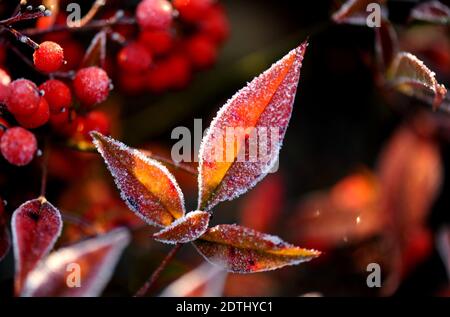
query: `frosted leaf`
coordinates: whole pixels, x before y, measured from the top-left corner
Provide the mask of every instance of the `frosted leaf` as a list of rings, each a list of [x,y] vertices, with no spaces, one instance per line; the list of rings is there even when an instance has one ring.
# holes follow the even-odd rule
[[[410,18],[416,20],[434,23],[445,24],[450,24],[450,8],[442,3],[438,1],[427,1],[427,2],[420,4],[413,8],[410,14]]]
[[[382,5],[387,1],[385,0],[347,0],[332,16],[332,20],[337,23],[342,23],[358,25],[367,25],[367,16],[371,13],[367,11],[368,6],[372,3]],[[381,13],[383,17],[387,17],[387,10],[383,5],[381,8]]]
[[[174,177],[162,164],[148,157],[140,151],[130,148],[120,142],[96,132],[91,134],[97,149],[103,157],[109,169],[115,180],[116,185],[120,191],[122,199],[126,202],[129,208],[145,221],[150,224],[163,227],[169,225],[176,219],[182,217],[185,213],[183,195]]]
[[[291,116],[293,104],[299,79],[301,66],[307,44],[306,42],[293,50],[238,92],[220,109],[217,115],[213,120],[202,142],[199,153],[199,194],[198,209],[207,211],[221,201],[234,199],[256,185],[272,168],[276,164],[280,148]],[[233,128],[236,133],[234,139],[223,139]],[[256,149],[256,155],[251,153]]]
[[[439,232],[436,241],[438,250],[446,269],[448,278],[450,281],[450,228],[446,227]]]
[[[238,273],[249,273],[273,270],[288,265],[295,265],[312,259],[320,255],[319,251],[303,249],[287,243],[282,240],[278,237],[262,233],[251,229],[236,225],[220,225],[211,228],[199,239],[194,242],[194,244],[203,256],[212,263],[222,267],[231,272]]]
[[[392,85],[405,94],[427,100],[427,94],[432,94],[434,97],[432,102],[434,110],[438,108],[444,99],[447,92],[445,86],[438,83],[435,77],[435,73],[430,70],[422,61],[412,54],[405,52],[399,52],[393,61],[388,74],[388,78],[391,82]]]
[[[163,229],[159,232],[154,234],[153,237],[158,241],[171,244],[181,243],[185,243],[193,241],[205,233],[209,225],[210,213],[201,211],[194,211],[187,214],[183,217],[176,220],[169,226]]]
[[[213,265],[208,262],[205,262],[195,269],[185,274],[173,282],[167,287],[163,291],[160,295],[162,297],[215,297],[223,296],[223,294],[227,272],[217,266]]]
[[[9,251],[11,245],[11,241],[9,232],[7,226],[6,220],[6,216],[4,210],[3,203],[0,198],[0,262],[4,258]]]
[[[93,66],[97,66],[103,68],[104,66],[106,55],[106,31],[99,31],[92,40],[87,50],[83,59],[81,68]]]
[[[60,212],[42,197],[37,199],[31,200],[21,205],[13,214],[11,222],[16,273],[15,282],[15,288],[16,294],[20,293],[26,277],[31,270],[33,270],[40,260],[48,254],[53,247],[62,230],[62,222]]]
[[[115,267],[125,247],[129,244],[130,238],[129,232],[126,229],[120,228],[112,231],[106,234],[77,243],[54,252],[41,262],[27,277],[21,296],[28,297],[90,297],[99,296],[112,276]],[[75,276],[76,272],[80,272],[81,278],[78,286]],[[69,286],[68,283],[75,283]]]

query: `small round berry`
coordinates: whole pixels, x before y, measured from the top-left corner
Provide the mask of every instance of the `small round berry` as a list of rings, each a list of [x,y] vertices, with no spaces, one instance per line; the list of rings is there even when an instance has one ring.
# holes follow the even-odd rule
[[[120,68],[129,72],[134,73],[138,73],[144,71],[148,69],[152,61],[150,53],[146,50],[144,46],[138,43],[134,43],[127,45],[121,49],[117,56],[117,61]]]
[[[146,82],[147,72],[139,73],[135,73],[131,74],[124,71],[120,71],[118,75],[118,80],[119,86],[122,91],[127,94],[134,95],[139,94],[145,91],[146,86]]]
[[[37,111],[31,115],[27,116],[20,116],[16,115],[15,117],[16,119],[22,127],[29,129],[34,129],[44,125],[45,124],[49,121],[50,114],[49,107],[48,103],[44,97],[41,97]]]
[[[230,30],[229,29],[229,24],[224,12],[221,6],[215,5],[217,6],[213,6],[207,10],[205,17],[199,24],[200,30],[203,34],[207,35],[215,43],[220,44],[224,42],[228,38]]]
[[[217,48],[213,42],[206,36],[202,35],[198,35],[189,39],[186,44],[186,49],[189,57],[194,67],[201,69],[209,67],[214,64],[217,58]]]
[[[98,67],[93,66],[91,67],[83,68],[78,71],[73,82],[74,88],[75,93],[78,99],[85,105],[89,106],[100,103],[106,100],[109,94],[110,88],[110,80],[106,72],[102,69]]]
[[[140,32],[138,42],[151,52],[151,54],[159,56],[168,53],[172,48],[174,43],[174,39],[172,34],[168,31],[164,30],[157,30],[153,31],[146,31]]]
[[[200,20],[205,14],[209,7],[213,4],[213,0],[174,0],[173,3],[174,8],[179,12],[181,19],[188,22],[196,22]]]
[[[9,84],[11,83],[11,79],[8,73],[2,68],[0,68],[0,103],[6,103],[7,98],[9,94]]]
[[[10,126],[8,122],[4,119],[0,117],[0,138],[2,137],[4,133]]]
[[[59,80],[54,79],[50,79],[45,82],[39,86],[40,90],[44,91],[44,95],[49,105],[51,113],[60,113],[64,109],[69,108],[72,102],[72,96],[71,92],[69,88],[66,84]]]
[[[8,109],[12,114],[17,115],[31,115],[37,110],[39,103],[40,98],[39,91],[36,85],[32,82],[28,80],[24,79],[19,79],[12,82],[9,87],[10,92],[6,100],[6,104]]]
[[[99,111],[90,111],[92,112],[88,113],[85,119],[85,132],[88,137],[90,132],[95,131],[102,133],[100,134],[108,135],[110,132],[110,120],[108,116],[103,112]]]
[[[82,45],[78,42],[74,40],[68,39],[67,39],[60,45],[63,47],[65,59],[65,64],[62,66],[61,71],[69,71],[74,69],[78,69],[80,64],[82,61],[84,57],[84,49]]]
[[[40,47],[34,51],[33,57],[34,63],[37,69],[41,71],[49,73],[54,72],[61,68],[64,63],[64,53],[62,47],[58,44],[54,42],[50,41],[45,41],[38,46]]]
[[[174,54],[168,58],[165,62],[168,69],[168,71],[171,75],[171,81],[170,85],[172,88],[179,89],[186,87],[189,82],[191,78],[191,66],[188,58],[181,54]]]
[[[34,156],[37,150],[37,141],[33,133],[21,127],[14,127],[7,130],[2,137],[0,143],[0,150],[4,158],[10,163],[17,166],[24,166],[30,163]]]
[[[172,21],[173,15],[173,10],[172,6],[170,2],[166,0],[143,0],[138,4],[136,11],[136,18],[139,25],[142,29],[166,29],[170,27]]]
[[[147,87],[151,92],[156,93],[161,93],[170,88],[171,82],[171,75],[168,71],[167,65],[164,61],[160,61],[155,64],[147,74],[146,77],[146,83]]]

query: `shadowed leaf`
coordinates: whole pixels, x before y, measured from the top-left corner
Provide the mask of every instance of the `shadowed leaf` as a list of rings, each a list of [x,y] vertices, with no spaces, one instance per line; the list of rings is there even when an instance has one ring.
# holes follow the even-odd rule
[[[307,44],[306,42],[293,50],[237,93],[221,108],[202,141],[199,154],[199,196],[198,209],[207,211],[221,201],[234,199],[251,188],[263,178],[276,164],[279,152],[290,117],[300,74],[300,69]],[[224,138],[228,133],[232,138],[226,137],[224,143]]]
[[[380,27],[375,28],[375,49],[376,53],[377,61],[382,71],[386,71],[392,62],[392,61],[397,54],[399,50],[398,45],[398,39],[397,34],[392,24],[386,19],[382,19]]]
[[[438,1],[429,1],[424,3],[420,4],[413,8],[410,14],[410,19],[414,19],[416,20],[434,23],[443,24],[450,24],[450,8],[442,3]]]
[[[266,234],[247,228],[236,225],[219,225],[209,229],[200,239],[194,242],[194,243],[200,253],[211,262],[222,267],[231,272],[240,273],[249,273],[273,270],[288,265],[295,265],[312,259],[320,255],[319,251],[303,249],[287,243],[275,236]]]
[[[332,20],[337,23],[343,23],[359,25],[366,25],[366,20],[369,13],[367,8],[371,3],[380,5],[385,4],[386,0],[347,0],[332,16]],[[381,12],[383,17],[387,15],[385,7],[383,6]]]
[[[39,261],[48,254],[53,247],[62,230],[62,222],[60,212],[43,197],[37,199],[28,201],[20,206],[13,214],[11,222],[16,271],[15,284],[16,295],[20,293],[26,277],[31,270],[33,270]]]
[[[105,65],[106,51],[106,31],[99,31],[92,40],[87,50],[80,67],[81,68],[93,66],[97,66],[103,69]]]
[[[52,253],[37,266],[27,277],[21,296],[28,297],[88,297],[99,296],[110,279],[123,250],[128,244],[130,240],[130,236],[127,230],[120,228],[103,235],[83,241],[61,249]],[[77,282],[77,273],[80,274],[79,287],[75,287]],[[72,287],[69,287],[68,282],[73,283]]]
[[[428,95],[433,95],[433,108],[437,109],[445,98],[447,91],[444,85],[438,83],[435,77],[435,73],[430,70],[422,61],[412,54],[404,52],[399,52],[393,61],[388,74],[388,78],[391,82],[392,85],[405,94],[426,100]]]
[[[173,282],[167,287],[163,291],[160,296],[163,297],[215,297],[222,296],[227,272],[219,267],[206,262],[195,269],[185,274]]]
[[[210,217],[210,213],[201,211],[194,211],[187,214],[183,217],[176,220],[169,226],[163,229],[159,232],[154,234],[153,236],[156,240],[161,242],[173,244],[180,243],[185,243],[190,242],[195,240],[203,234],[207,230],[209,222]]]
[[[103,157],[121,193],[122,198],[133,211],[145,221],[150,224],[160,226],[168,226],[176,219],[181,217],[185,214],[183,194],[172,174],[162,165],[158,162],[149,158],[140,151],[130,148],[120,142],[96,132],[91,134],[97,149]]]

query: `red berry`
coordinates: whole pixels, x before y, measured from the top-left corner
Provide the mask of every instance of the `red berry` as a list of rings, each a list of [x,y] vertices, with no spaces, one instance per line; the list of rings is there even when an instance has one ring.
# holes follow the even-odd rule
[[[178,11],[182,19],[188,22],[196,22],[202,18],[205,14],[208,8],[213,4],[213,0],[174,0],[173,3],[174,8]]]
[[[62,43],[61,46],[63,47],[65,59],[66,63],[62,66],[61,70],[63,71],[67,71],[75,69],[77,69],[81,62],[84,56],[84,49],[82,45],[78,42],[70,39]]]
[[[49,106],[45,98],[41,97],[37,111],[31,115],[27,116],[20,116],[16,115],[15,117],[17,121],[18,121],[20,125],[28,129],[32,129],[37,128],[47,123],[49,119],[50,115]]]
[[[9,94],[9,85],[11,81],[11,79],[9,75],[4,69],[0,68],[0,103],[6,103],[7,98]]]
[[[34,113],[37,109],[39,104],[40,97],[38,89],[36,85],[32,82],[28,80],[24,79],[19,79],[14,81],[10,85],[10,91],[9,95],[6,100],[6,104],[8,109],[12,114],[17,115],[30,115]]]
[[[107,135],[110,133],[110,120],[107,115],[103,112],[99,111],[90,111],[92,112],[88,113],[85,119],[85,132],[87,137],[89,137],[89,133],[93,131],[96,131],[101,133]]]
[[[71,92],[68,86],[60,80],[50,79],[45,82],[39,86],[39,89],[44,91],[44,95],[49,105],[51,113],[60,113],[64,109],[69,108],[72,102],[72,97]]]
[[[117,56],[117,60],[118,64],[122,69],[132,73],[136,73],[147,70],[152,62],[150,53],[145,49],[145,47],[140,44],[136,43],[132,43],[122,48]]]
[[[170,2],[166,0],[143,0],[138,4],[136,11],[136,18],[139,25],[142,29],[165,29],[169,28],[172,21],[173,15],[173,10],[172,6]]]
[[[207,10],[205,17],[200,23],[200,28],[201,32],[209,37],[214,43],[220,44],[224,42],[229,35],[229,25],[223,9],[219,6],[213,6]]]
[[[45,41],[38,46],[40,47],[34,51],[33,57],[34,63],[37,69],[41,71],[49,73],[54,72],[61,68],[64,62],[64,53],[62,47],[58,44],[54,42],[50,41]]]
[[[88,106],[100,103],[106,100],[109,94],[110,88],[110,80],[106,72],[102,69],[98,67],[93,66],[91,67],[84,68],[78,71],[73,82],[75,94],[81,102]]]
[[[165,30],[161,31],[155,30],[157,31],[144,31],[139,34],[139,42],[154,55],[162,55],[168,53],[171,49],[173,45],[173,36],[170,32]]]
[[[50,119],[49,119],[51,126],[57,129],[61,128],[65,126],[69,123],[69,121],[70,115],[69,117],[70,111],[67,109],[65,109],[65,110],[59,113],[50,113]]]
[[[151,92],[157,93],[161,93],[170,88],[171,80],[171,75],[168,71],[167,63],[161,62],[156,63],[152,69],[147,73],[146,81],[147,87]]]
[[[9,124],[8,123],[5,119],[1,118],[0,119],[0,138],[1,138],[5,131],[9,128]]]
[[[132,74],[125,72],[120,72],[118,76],[118,80],[120,88],[123,92],[133,95],[141,93],[145,90],[147,73],[146,72],[142,73],[138,73]]]
[[[186,44],[186,49],[189,57],[194,67],[199,68],[206,68],[214,64],[217,58],[217,48],[213,42],[206,36],[202,35],[198,35],[189,39]]]
[[[170,86],[174,88],[179,89],[186,87],[189,82],[191,78],[191,66],[188,58],[181,54],[175,54],[169,57],[165,61],[168,73],[171,74],[171,79]]]
[[[14,165],[19,166],[23,166],[29,164],[33,158],[36,152],[37,148],[37,142],[34,134],[27,130],[21,127],[15,127],[7,130],[2,137],[0,143],[0,149],[3,156],[8,162]]]

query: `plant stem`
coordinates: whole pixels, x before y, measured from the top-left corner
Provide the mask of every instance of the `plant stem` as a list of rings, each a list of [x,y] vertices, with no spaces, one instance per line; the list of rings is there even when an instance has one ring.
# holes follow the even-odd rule
[[[159,277],[162,272],[174,257],[183,244],[176,244],[167,255],[160,264],[143,286],[138,290],[134,296],[135,297],[142,297],[146,295],[146,294],[153,285],[155,282]]]

